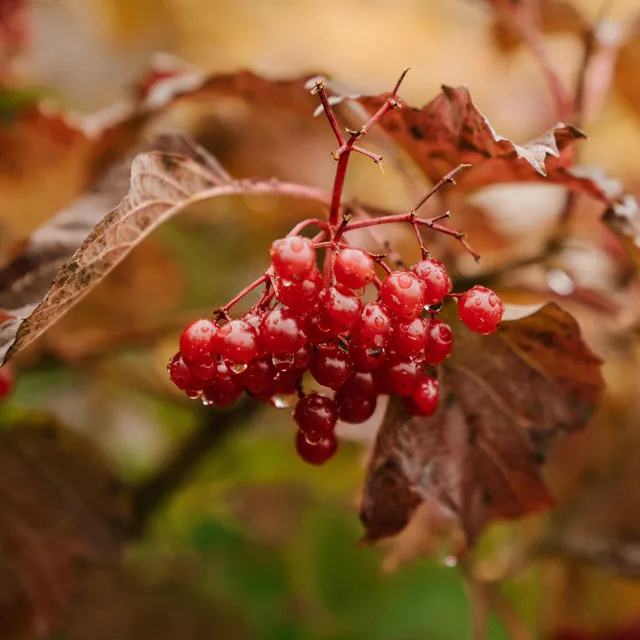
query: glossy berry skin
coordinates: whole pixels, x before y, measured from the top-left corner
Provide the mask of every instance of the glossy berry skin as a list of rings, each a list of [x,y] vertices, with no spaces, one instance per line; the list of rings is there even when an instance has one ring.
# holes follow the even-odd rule
[[[323,325],[327,327],[337,335],[350,332],[359,320],[361,312],[361,304],[360,300],[353,292],[346,288],[339,285],[322,291],[320,298],[321,326]]]
[[[307,341],[307,337],[302,320],[290,310],[282,308],[275,308],[266,314],[260,327],[259,335],[260,345],[266,354],[294,353],[299,349],[304,346]]]
[[[370,256],[359,249],[350,247],[342,250],[337,254],[334,264],[334,276],[339,283],[351,289],[359,289],[369,285],[375,276],[374,263]]]
[[[12,393],[14,386],[15,380],[14,375],[13,368],[11,364],[6,364],[0,368],[0,400],[8,397]]]
[[[282,278],[296,280],[303,280],[312,270],[316,264],[316,254],[310,239],[300,236],[290,236],[277,240],[271,244],[271,250],[272,264],[276,273]]]
[[[391,332],[392,328],[392,318],[385,306],[379,302],[369,302],[363,306],[360,317],[354,329],[353,340],[357,343],[366,347],[384,347]]]
[[[425,285],[413,272],[406,270],[402,270],[389,273],[382,283],[379,293],[380,299],[391,313],[400,319],[412,319],[418,316],[424,307]]]
[[[240,319],[236,319],[229,322],[219,328],[216,337],[216,347],[223,359],[235,363],[239,363],[246,364],[259,355],[258,336],[255,329],[248,323]]]
[[[440,364],[450,355],[453,345],[453,333],[449,325],[438,318],[433,318],[427,321],[428,328],[425,343],[425,358],[426,362],[432,365],[436,365]]]
[[[244,372],[241,374],[243,383],[247,391],[253,394],[260,394],[273,387],[275,388],[277,372],[272,362],[271,356],[264,357],[255,359],[250,362]]]
[[[334,400],[322,394],[312,392],[299,400],[294,411],[293,416],[301,432],[308,434],[325,434],[333,431],[338,418],[338,414],[337,407]]]
[[[334,456],[338,447],[337,439],[333,433],[325,435],[318,439],[314,439],[310,442],[308,438],[302,431],[298,431],[296,435],[295,444],[296,451],[298,455],[304,462],[318,466],[323,464]]]
[[[393,328],[393,332],[388,345],[400,356],[407,356],[416,354],[422,351],[425,347],[425,342],[427,334],[427,325],[424,319],[419,316],[411,320],[405,320],[397,322]]]
[[[380,368],[387,360],[387,353],[384,348],[374,347],[374,348],[363,346],[352,340],[349,345],[348,350],[353,366],[355,372],[372,372]]]
[[[439,401],[439,383],[437,379],[427,376],[423,376],[419,381],[411,396],[411,399],[421,415],[430,416],[436,411]]]
[[[234,403],[240,396],[244,388],[244,385],[242,376],[234,373],[230,367],[223,361],[216,362],[216,372],[212,384],[204,389],[203,396],[205,403],[215,404],[217,406],[228,406]]]
[[[396,394],[402,396],[410,396],[414,391],[422,375],[423,369],[423,365],[419,361],[408,358],[389,362],[374,374],[377,389],[379,393],[388,394]]]
[[[309,340],[312,345],[321,345],[326,343],[338,335],[336,331],[328,325],[320,308],[315,308],[306,316],[305,323],[305,327]]]
[[[194,376],[182,358],[181,352],[177,352],[173,357],[169,363],[168,368],[170,379],[177,388],[184,391],[197,391],[203,389],[203,383]]]
[[[182,356],[187,363],[200,365],[205,364],[211,364],[215,359],[217,355],[215,351],[217,327],[210,319],[201,318],[193,321],[184,329],[180,337],[179,343]]]
[[[318,383],[337,391],[347,380],[353,371],[353,366],[350,358],[347,352],[334,344],[329,344],[321,347],[312,354],[310,365],[310,373]]]
[[[488,288],[476,285],[461,296],[458,302],[458,314],[461,320],[470,330],[483,335],[488,335],[496,331],[502,319],[504,312],[504,306],[495,292]]]
[[[322,277],[317,268],[314,268],[311,273],[302,280],[296,280],[278,279],[275,286],[277,299],[283,304],[296,313],[302,315],[306,314],[314,308],[322,289]]]
[[[417,263],[412,267],[412,271],[425,283],[425,305],[432,305],[440,303],[449,292],[450,294],[452,287],[452,281],[443,263],[437,260],[431,259],[426,259]]]
[[[337,392],[335,396],[335,400],[338,406],[339,417],[342,421],[354,424],[358,424],[364,422],[370,418],[375,411],[377,400],[377,390],[372,375],[367,373],[354,373],[342,386]]]

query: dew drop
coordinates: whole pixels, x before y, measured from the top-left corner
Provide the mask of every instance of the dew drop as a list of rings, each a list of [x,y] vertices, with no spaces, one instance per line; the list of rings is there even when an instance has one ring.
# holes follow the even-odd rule
[[[477,296],[474,302],[474,303],[476,307],[480,307],[482,304],[482,302],[480,298],[478,297]]]
[[[495,293],[491,293],[488,299],[490,306],[495,307],[498,303],[498,298],[496,294]]]
[[[303,247],[303,242],[302,238],[295,236],[291,239],[290,245],[290,249],[291,248],[293,252],[297,253],[301,251]]]
[[[380,328],[384,327],[385,323],[385,321],[383,317],[379,316],[377,316],[374,321],[375,326],[379,328]]]
[[[186,391],[186,394],[188,398],[194,400],[199,398],[201,394],[201,392],[197,391]]]
[[[455,556],[448,556],[443,559],[443,562],[444,566],[452,568],[456,567],[458,564],[458,558]]]
[[[413,285],[413,280],[408,274],[404,273],[399,276],[397,281],[400,288],[404,290],[408,289]]]
[[[289,371],[293,367],[295,363],[295,353],[285,353],[283,354],[274,354],[272,357],[272,362],[276,370],[283,372]]]
[[[375,348],[370,348],[365,351],[367,357],[372,359],[376,359],[382,356],[384,352],[383,348],[377,347]]]
[[[291,407],[293,404],[293,400],[296,396],[292,396],[282,395],[277,394],[271,397],[271,403],[274,407],[279,409]]]
[[[211,406],[214,404],[213,400],[208,399],[207,397],[203,395],[202,398],[202,404],[205,406]]]
[[[232,363],[228,363],[228,365],[231,371],[235,374],[239,374],[243,372],[247,369],[247,363],[239,363],[236,362]]]

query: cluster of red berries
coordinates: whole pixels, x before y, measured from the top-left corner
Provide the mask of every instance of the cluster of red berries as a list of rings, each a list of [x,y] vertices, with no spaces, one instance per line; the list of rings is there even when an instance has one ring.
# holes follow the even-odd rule
[[[201,397],[204,403],[223,407],[236,401],[243,391],[260,400],[279,405],[281,396],[299,395],[293,416],[298,426],[296,447],[301,459],[319,465],[335,454],[337,443],[334,429],[338,420],[358,424],[373,416],[379,394],[396,394],[402,396],[410,413],[431,416],[439,403],[439,383],[435,367],[443,362],[451,352],[454,338],[450,326],[436,315],[445,297],[450,295],[452,282],[442,262],[427,258],[406,269],[390,271],[379,285],[377,300],[365,303],[361,299],[366,287],[376,280],[374,256],[351,246],[338,248],[333,260],[331,284],[327,286],[316,264],[316,247],[310,239],[295,234],[273,242],[271,249],[272,263],[267,275],[271,293],[240,318],[219,322],[200,318],[187,326],[180,337],[180,348],[169,364],[170,379],[191,398]],[[457,297],[459,318],[472,331],[487,335],[498,329],[504,308],[494,291],[478,286]],[[333,397],[320,392],[303,393],[302,379],[307,370],[320,385],[334,391]]]

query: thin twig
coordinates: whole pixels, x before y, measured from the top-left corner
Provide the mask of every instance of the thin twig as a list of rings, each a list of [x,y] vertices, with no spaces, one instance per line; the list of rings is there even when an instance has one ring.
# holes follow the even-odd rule
[[[412,211],[416,212],[436,193],[444,186],[447,184],[451,184],[455,185],[455,176],[461,171],[472,166],[473,165],[464,163],[459,165],[439,180],[430,190],[425,196],[423,196],[413,208]]]

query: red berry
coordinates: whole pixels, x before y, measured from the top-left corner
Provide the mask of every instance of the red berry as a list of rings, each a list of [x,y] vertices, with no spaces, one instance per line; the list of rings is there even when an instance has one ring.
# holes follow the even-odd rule
[[[320,309],[316,308],[307,315],[305,325],[307,334],[310,342],[314,345],[320,345],[328,342],[337,335],[337,332],[335,331],[329,326]]]
[[[438,318],[431,318],[427,323],[427,332],[425,344],[425,359],[429,364],[434,365],[440,364],[450,355],[453,344],[453,333],[449,325]]]
[[[379,293],[380,299],[391,313],[402,319],[411,319],[418,316],[424,307],[425,285],[412,271],[402,270],[390,273],[383,281]]]
[[[353,340],[359,344],[368,347],[384,347],[392,328],[392,318],[385,306],[379,302],[369,302],[362,307],[362,312],[354,330]]]
[[[261,325],[259,336],[261,346],[266,354],[275,354],[294,353],[307,343],[307,337],[302,320],[288,309],[276,308],[266,314]]]
[[[313,440],[310,442],[302,431],[298,431],[296,435],[295,445],[298,456],[304,461],[310,464],[319,465],[326,463],[336,452],[338,446],[336,436],[332,433],[324,436],[317,441]]]
[[[293,416],[301,431],[305,433],[323,433],[332,432],[338,419],[338,414],[337,407],[333,399],[318,393],[312,392],[299,400],[295,408]]]
[[[387,361],[387,353],[382,347],[367,347],[357,343],[352,340],[349,345],[348,351],[355,371],[360,372],[371,372],[380,368]]]
[[[258,338],[256,331],[251,325],[243,320],[237,319],[229,322],[219,328],[216,337],[216,342],[217,348],[223,359],[235,363],[246,364],[259,355]]]
[[[335,390],[339,389],[352,373],[353,367],[348,353],[334,344],[329,344],[321,347],[312,354],[310,365],[310,372],[316,381],[320,384]]]
[[[426,259],[417,263],[412,267],[412,271],[425,283],[425,305],[432,305],[440,303],[444,298],[452,290],[452,281],[443,263],[434,259]]]
[[[427,326],[423,318],[417,317],[411,320],[405,320],[397,322],[393,328],[393,332],[390,339],[389,345],[396,353],[402,356],[406,356],[416,354],[424,349],[427,332]]]
[[[210,362],[202,364],[194,364],[190,363],[187,365],[191,374],[201,382],[203,386],[208,386],[212,381],[216,374],[216,369],[217,359]]]
[[[11,364],[6,364],[0,368],[0,399],[3,399],[9,396],[13,390],[15,381],[13,368]]]
[[[275,288],[277,299],[283,304],[293,311],[299,314],[305,314],[312,310],[316,303],[322,289],[322,276],[318,270],[314,269],[304,280],[289,280],[281,278],[276,281]]]
[[[423,364],[416,360],[407,358],[388,363],[374,374],[377,388],[380,393],[387,394],[395,394],[403,396],[408,396],[412,394],[416,387],[423,373]]]
[[[495,292],[488,288],[476,285],[461,296],[458,302],[458,313],[461,320],[470,330],[483,335],[488,335],[496,331],[502,319],[504,312],[504,306]]]
[[[290,395],[296,393],[299,389],[304,371],[297,369],[293,369],[288,371],[279,373],[276,382],[275,394]]]
[[[258,332],[264,316],[264,312],[254,311],[247,311],[242,317],[242,319],[255,329]]]
[[[369,284],[373,279],[375,275],[373,259],[361,250],[356,248],[345,248],[337,254],[334,264],[334,276],[339,283],[351,289],[359,289]]]
[[[192,321],[184,330],[179,338],[180,350],[185,361],[191,364],[210,364],[216,359],[215,347],[217,327],[211,320],[203,318]]]
[[[203,394],[203,402],[206,404],[214,404],[217,406],[228,406],[237,400],[240,396],[244,388],[243,379],[242,375],[235,374],[231,368],[223,361],[216,362],[216,371],[215,376],[211,385],[204,389]]]
[[[268,389],[275,386],[276,380],[277,372],[269,356],[255,359],[249,363],[245,371],[241,374],[243,383],[248,392],[254,394],[259,394],[264,392]]]
[[[290,236],[277,240],[271,244],[271,251],[272,262],[275,272],[283,278],[287,279],[302,280],[310,273],[316,263],[316,254],[310,239],[300,236]]]
[[[439,384],[438,380],[432,377],[424,376],[418,383],[416,388],[412,394],[411,398],[416,407],[422,415],[431,416],[435,411],[438,405],[439,399]]]
[[[375,411],[377,398],[377,390],[371,374],[365,373],[354,373],[337,392],[335,396],[335,400],[338,406],[339,418],[346,422],[354,424],[362,423],[371,417]]]
[[[185,362],[182,357],[181,352],[177,352],[173,357],[169,363],[168,368],[169,375],[171,380],[177,388],[186,391],[197,391],[203,389],[203,383],[194,376]]]
[[[340,285],[323,290],[320,295],[320,299],[321,323],[328,327],[337,334],[346,333],[350,331],[356,324],[361,314],[361,304],[360,300],[353,292],[346,288]]]

